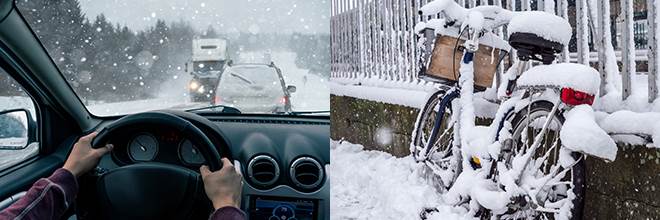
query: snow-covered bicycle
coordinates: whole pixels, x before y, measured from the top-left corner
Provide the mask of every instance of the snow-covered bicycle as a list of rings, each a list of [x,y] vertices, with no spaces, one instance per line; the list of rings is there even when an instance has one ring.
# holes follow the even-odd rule
[[[433,70],[436,59],[448,59],[454,79],[446,80],[429,99],[419,114],[412,137],[411,152],[417,161],[426,164],[439,187],[445,191],[445,202],[466,206],[474,216],[497,219],[559,219],[580,218],[584,191],[584,155],[591,153],[579,136],[562,132],[565,120],[574,111],[581,117],[589,113],[600,83],[599,73],[589,66],[566,63],[553,63],[556,57],[570,41],[572,29],[566,20],[551,14],[537,11],[513,12],[494,6],[482,6],[466,9],[450,0],[436,0],[421,8],[420,13],[424,16],[440,14],[440,18],[428,20],[415,26],[421,41],[419,46],[425,53],[420,59],[422,69],[419,75],[427,75]],[[512,65],[502,77],[504,82],[485,92],[496,92],[498,107],[490,126],[475,126],[474,88],[475,82],[475,59],[479,67],[484,67],[483,50],[489,48],[492,55],[497,47],[506,50],[505,43],[515,49],[515,58]],[[451,57],[442,52],[442,38],[437,36],[449,36],[455,42]],[[508,43],[493,34],[493,30],[507,24]],[[527,69],[533,59],[544,64]],[[459,62],[457,77],[455,71],[455,62]],[[454,57],[462,53],[459,61]]]

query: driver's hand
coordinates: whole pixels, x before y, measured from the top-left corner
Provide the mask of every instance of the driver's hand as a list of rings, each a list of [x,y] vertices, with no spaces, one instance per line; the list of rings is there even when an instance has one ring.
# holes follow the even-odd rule
[[[218,171],[212,172],[209,169],[206,165],[200,166],[200,172],[203,179],[205,190],[208,197],[212,202],[215,209],[217,209],[228,206],[232,206],[240,209],[241,192],[242,188],[242,177],[227,158],[222,158],[221,160],[223,164],[222,169]]]
[[[91,147],[91,143],[94,138],[97,134],[97,131],[82,137],[74,144],[73,148],[66,161],[63,168],[71,172],[74,176],[78,177],[83,174],[93,169],[98,163],[101,157],[105,154],[112,150],[113,145],[109,144],[102,148],[94,149]]]

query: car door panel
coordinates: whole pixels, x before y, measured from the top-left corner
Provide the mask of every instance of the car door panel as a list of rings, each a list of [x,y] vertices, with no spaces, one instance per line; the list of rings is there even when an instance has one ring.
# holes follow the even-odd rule
[[[4,200],[19,192],[28,190],[34,182],[41,178],[46,177],[62,166],[70,149],[76,141],[76,137],[69,137],[58,147],[57,151],[52,154],[44,156],[38,156],[34,158],[17,165],[11,169],[6,170],[0,173],[0,201]]]

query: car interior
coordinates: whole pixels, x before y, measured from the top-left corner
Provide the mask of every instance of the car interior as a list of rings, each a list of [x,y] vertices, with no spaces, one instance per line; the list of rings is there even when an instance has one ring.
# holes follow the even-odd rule
[[[0,210],[10,205],[22,196],[37,179],[46,177],[62,166],[73,145],[80,137],[95,131],[100,132],[93,142],[93,148],[108,143],[114,144],[114,150],[103,157],[95,170],[78,178],[79,194],[64,219],[207,219],[213,208],[205,194],[198,168],[205,163],[213,171],[221,168],[220,158],[229,158],[243,176],[244,182],[242,191],[241,208],[250,219],[329,219],[330,188],[326,169],[330,162],[329,143],[329,116],[316,114],[245,114],[230,109],[221,111],[173,110],[157,110],[125,115],[102,117],[92,115],[75,93],[15,5],[15,1],[1,1],[0,6],[0,67],[4,72],[0,77],[12,78],[32,102],[0,114],[21,112],[27,119],[27,140],[18,144],[23,149],[32,149],[33,153],[28,154],[4,168],[0,168]]]

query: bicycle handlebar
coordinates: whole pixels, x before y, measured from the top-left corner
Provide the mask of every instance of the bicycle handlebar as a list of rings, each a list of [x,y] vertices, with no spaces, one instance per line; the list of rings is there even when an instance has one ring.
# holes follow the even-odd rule
[[[452,0],[434,0],[420,8],[419,13],[423,16],[429,16],[442,13],[448,22],[455,22],[462,26],[465,25],[479,31],[490,31],[509,22],[518,12],[511,11],[497,6],[479,6],[469,9],[462,6]],[[482,15],[483,19],[482,21],[471,21],[470,17],[476,17],[469,14],[476,14],[473,12],[478,12]],[[472,26],[474,22],[481,24],[480,27],[474,27]],[[468,24],[465,24],[467,20]]]

